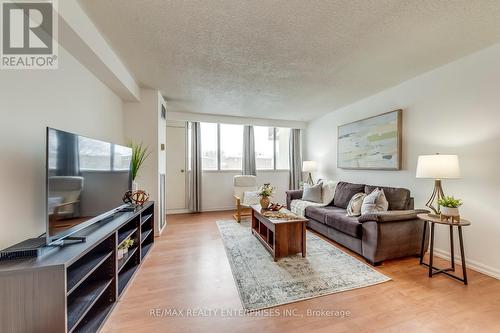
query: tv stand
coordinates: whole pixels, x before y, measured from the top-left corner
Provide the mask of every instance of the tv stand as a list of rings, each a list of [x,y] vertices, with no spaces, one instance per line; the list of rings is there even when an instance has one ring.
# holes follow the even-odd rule
[[[68,236],[54,242],[54,245],[57,246],[62,247],[78,243],[86,242],[86,239],[88,239],[84,236],[79,237],[75,236]]]
[[[127,206],[129,207],[124,207],[118,211],[118,213],[123,212],[132,212],[141,207]]]
[[[149,202],[131,212],[124,212],[103,223],[97,223],[61,241],[68,239],[73,240],[72,245],[56,247],[42,257],[0,262],[0,332],[52,332],[56,333],[91,332],[98,332],[120,298],[124,293],[144,259],[154,245],[155,207],[154,202]],[[123,258],[117,259],[118,247],[128,238],[134,239],[134,244]]]

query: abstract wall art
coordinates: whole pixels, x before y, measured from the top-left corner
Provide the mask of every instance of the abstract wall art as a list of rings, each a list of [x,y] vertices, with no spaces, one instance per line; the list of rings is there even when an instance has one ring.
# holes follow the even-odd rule
[[[402,130],[402,110],[397,110],[339,126],[338,128],[337,167],[345,169],[401,170],[401,152]]]

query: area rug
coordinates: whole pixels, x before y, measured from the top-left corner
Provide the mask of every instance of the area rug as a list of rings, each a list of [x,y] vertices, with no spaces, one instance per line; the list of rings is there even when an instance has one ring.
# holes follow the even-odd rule
[[[217,222],[230,264],[243,307],[246,311],[253,311],[326,295],[369,286],[389,281],[390,278],[378,272],[366,264],[346,253],[307,230],[307,255],[305,259],[299,254],[279,259],[276,263],[256,237],[252,235],[248,221],[243,221],[239,224],[232,220],[222,220]]]

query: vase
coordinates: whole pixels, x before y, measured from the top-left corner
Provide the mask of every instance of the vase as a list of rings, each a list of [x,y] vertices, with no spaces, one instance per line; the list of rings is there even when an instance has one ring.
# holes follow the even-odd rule
[[[117,259],[119,260],[123,258],[124,256],[124,249],[118,249],[117,254]]]
[[[139,190],[139,184],[135,181],[133,181],[132,184],[132,191],[135,192]]]
[[[440,206],[440,213],[445,216],[459,216],[459,209],[457,208],[446,207]]]
[[[260,206],[261,204],[262,209],[267,209],[269,207],[270,203],[269,197],[261,197],[260,202]]]

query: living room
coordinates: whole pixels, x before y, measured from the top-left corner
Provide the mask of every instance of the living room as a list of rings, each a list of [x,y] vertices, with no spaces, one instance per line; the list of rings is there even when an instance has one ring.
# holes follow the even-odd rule
[[[43,0],[37,1],[0,1],[2,28],[0,81],[2,182],[0,221],[0,332],[235,332],[262,331],[395,332],[500,332],[500,260],[495,251],[500,233],[495,206],[500,196],[498,166],[500,83],[500,3],[493,1],[257,1],[152,1]]]

